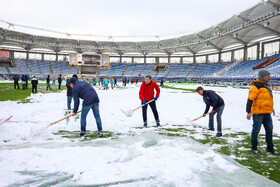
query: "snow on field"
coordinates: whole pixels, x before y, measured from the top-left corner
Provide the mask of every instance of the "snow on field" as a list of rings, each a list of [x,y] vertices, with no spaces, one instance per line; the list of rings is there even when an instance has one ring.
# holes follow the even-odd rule
[[[10,115],[14,116],[9,122],[0,126],[0,186],[16,185],[21,186],[25,184],[37,186],[42,185],[92,185],[149,186],[161,185],[186,186],[240,186],[245,185],[252,186],[275,185],[275,183],[254,173],[225,156],[220,155],[207,147],[186,137],[170,137],[159,135],[151,129],[134,129],[142,126],[142,120],[141,109],[135,111],[132,117],[128,118],[121,112],[120,108],[135,108],[141,104],[138,97],[139,87],[131,86],[125,89],[111,90],[97,90],[100,98],[100,112],[104,130],[124,134],[114,139],[107,138],[85,141],[73,141],[53,134],[60,130],[79,131],[80,127],[79,119],[71,118],[49,127],[50,123],[64,117],[66,106],[66,92],[31,95],[31,103],[22,104],[12,101],[1,102],[1,109],[0,118],[4,118]],[[161,95],[157,102],[158,109],[162,126],[171,127],[175,125],[184,125],[188,124],[187,118],[195,118],[201,115],[205,108],[202,97],[195,93],[186,93],[180,90],[161,89]],[[248,90],[229,88],[216,88],[212,87],[208,88],[216,91],[224,98],[226,105],[223,117],[223,128],[229,128],[233,131],[251,132],[252,121],[246,120],[245,106],[247,99]],[[96,131],[96,125],[92,112],[88,116],[87,130]],[[275,133],[280,134],[279,119],[279,111],[277,117],[273,117]],[[148,125],[155,125],[152,113],[148,108]],[[275,109],[279,108],[280,94],[274,93]],[[201,119],[198,123],[204,127],[208,126],[208,117]],[[132,131],[136,132],[135,136],[124,135]],[[186,88],[194,88],[197,86],[179,86]]]

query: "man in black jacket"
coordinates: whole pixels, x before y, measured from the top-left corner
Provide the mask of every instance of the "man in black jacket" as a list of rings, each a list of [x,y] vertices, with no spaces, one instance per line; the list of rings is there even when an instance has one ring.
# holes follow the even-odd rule
[[[71,88],[69,84],[70,79],[68,79],[66,83],[67,91],[67,109],[70,110],[71,110],[71,104],[73,96],[72,90],[72,86]],[[78,81],[78,78],[76,74],[75,73],[72,77],[76,78]]]
[[[222,123],[221,116],[223,112],[224,108],[224,104],[225,106],[223,99],[217,94],[214,91],[210,90],[205,90],[201,87],[197,87],[196,91],[199,95],[203,96],[203,99],[206,104],[206,108],[203,115],[205,117],[208,112],[210,108],[211,105],[213,108],[210,114],[209,115],[209,128],[208,130],[214,131],[214,116],[217,112],[217,122],[218,130],[216,136],[217,137],[223,136],[222,135]]]
[[[28,89],[28,84],[29,76],[27,75],[25,75],[26,85],[26,89]]]
[[[37,91],[38,79],[34,76],[32,80],[31,79],[32,88],[32,92],[33,94],[37,93]]]
[[[17,74],[13,77],[14,83],[14,89],[17,89],[15,88],[19,89],[19,83],[18,85],[19,78]]]
[[[61,90],[61,84],[62,82],[61,73],[58,78],[59,90]]]

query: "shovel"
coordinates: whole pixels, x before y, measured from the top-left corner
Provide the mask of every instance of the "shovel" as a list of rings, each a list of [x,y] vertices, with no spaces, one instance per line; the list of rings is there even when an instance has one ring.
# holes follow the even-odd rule
[[[213,112],[211,111],[207,113],[206,112],[205,116],[203,115],[199,117],[192,120],[188,118],[187,118],[189,122],[193,124],[194,125],[198,125],[194,123],[196,121],[201,118],[206,116],[207,115],[211,114]]]
[[[61,119],[50,124],[50,126],[55,124],[68,118],[75,115],[72,114],[70,115],[65,117]],[[81,111],[81,110],[76,113],[77,114],[81,112]]]
[[[133,116],[133,112],[138,109],[154,101],[154,99],[153,99],[148,102],[132,110],[130,108],[129,110],[121,109],[122,112],[128,117],[132,117]]]

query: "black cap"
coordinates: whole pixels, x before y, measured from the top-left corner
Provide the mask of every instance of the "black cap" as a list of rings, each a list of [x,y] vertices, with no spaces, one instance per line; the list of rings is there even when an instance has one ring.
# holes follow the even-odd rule
[[[70,85],[71,83],[74,84],[77,80],[77,79],[73,77],[69,80],[68,84]]]
[[[77,79],[78,79],[78,77],[75,73],[72,77],[73,77]]]

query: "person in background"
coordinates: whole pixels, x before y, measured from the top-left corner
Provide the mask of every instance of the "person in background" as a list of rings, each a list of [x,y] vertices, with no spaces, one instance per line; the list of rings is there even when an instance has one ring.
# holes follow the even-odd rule
[[[55,86],[55,82],[56,80],[55,76],[53,76],[52,83],[53,86]]]
[[[96,79],[94,78],[93,77],[92,85],[95,86],[97,85]]]
[[[156,102],[160,94],[160,89],[156,82],[152,81],[152,79],[150,75],[147,75],[141,85],[139,93],[139,97],[142,103],[142,104],[146,104],[142,107],[142,115],[144,123],[144,127],[147,127],[147,105],[146,103],[154,99],[155,100],[149,103],[149,104],[151,108],[154,115],[154,117],[156,121],[156,124],[159,128],[160,124],[159,117],[156,106]],[[154,96],[154,90],[156,90],[156,96]]]
[[[25,90],[26,83],[26,79],[24,75],[23,74],[21,78],[22,82],[22,89]]]
[[[32,81],[31,79],[32,88],[32,92],[33,94],[37,93],[37,90],[38,80],[34,75]]]
[[[258,79],[252,81],[249,91],[246,109],[247,114],[247,118],[249,121],[253,115],[253,126],[251,134],[251,150],[254,154],[258,154],[258,135],[263,123],[265,130],[266,140],[267,146],[266,151],[275,154],[279,154],[274,150],[273,137],[273,124],[271,116],[271,112],[275,116],[275,112],[273,106],[274,104],[272,92],[268,84],[270,80],[270,72],[266,70],[260,70],[258,73]]]
[[[111,87],[113,90],[114,84],[114,78],[111,78],[110,84],[111,82]]]
[[[62,77],[61,76],[63,75],[60,74],[58,78],[58,89],[61,90]]]
[[[69,85],[72,89],[74,100],[74,108],[73,115],[76,115],[79,107],[79,98],[83,99],[83,103],[81,117],[81,129],[80,136],[86,136],[86,118],[88,113],[91,108],[96,121],[96,122],[98,130],[97,136],[99,137],[103,136],[102,128],[102,124],[99,112],[99,98],[94,88],[91,86],[86,82],[77,81],[77,79],[73,77],[69,80]]]
[[[73,96],[72,90],[72,86],[71,88],[69,84],[70,79],[68,79],[66,83],[67,91],[67,109],[70,110],[71,110],[71,104]],[[71,77],[73,77],[77,80],[78,79],[76,74],[75,74]]]
[[[26,89],[28,89],[28,84],[29,76],[27,75],[25,75],[26,85]]]
[[[118,79],[114,78],[114,85],[115,87],[119,85],[117,85],[117,80]]]
[[[19,89],[19,83],[18,85],[19,78],[17,74],[15,74],[14,78],[13,76],[14,84],[14,89],[17,89],[15,88]]]
[[[217,114],[217,124],[218,128],[217,132],[216,137],[221,137],[222,135],[222,121],[221,117],[224,109],[225,104],[223,99],[217,94],[214,91],[210,90],[204,90],[201,86],[197,87],[196,91],[199,95],[203,96],[203,99],[206,105],[206,108],[203,115],[204,118],[207,114],[210,108],[211,105],[213,108],[210,114],[209,115],[209,129],[207,130],[214,131],[214,115]]]
[[[161,87],[165,86],[164,85],[164,81],[165,80],[161,79],[160,84]]]
[[[50,89],[51,90],[52,90],[50,86],[50,75],[48,75],[46,81],[47,86],[46,90]]]
[[[104,89],[108,90],[109,89],[108,85],[109,87],[109,81],[106,77],[103,81],[103,83]]]

